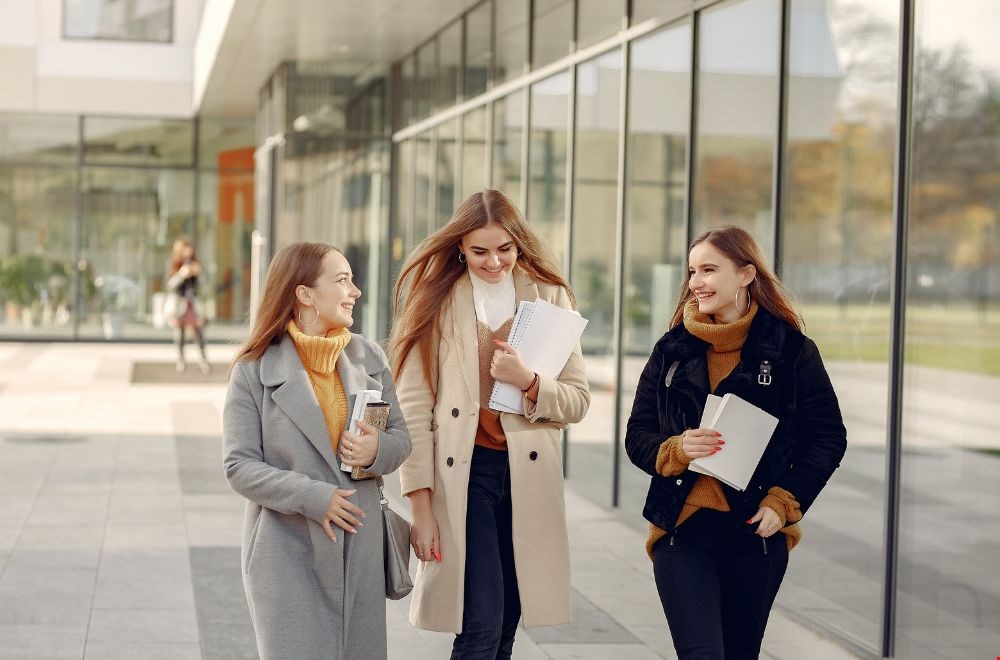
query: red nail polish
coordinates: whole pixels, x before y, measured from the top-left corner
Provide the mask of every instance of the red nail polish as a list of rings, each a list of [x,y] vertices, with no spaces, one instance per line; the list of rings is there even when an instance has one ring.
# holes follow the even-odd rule
[[[720,439],[719,441],[718,439],[718,444],[723,445],[725,444],[725,441]]]
[[[748,519],[746,522],[747,524],[751,524],[753,522],[752,519]]]

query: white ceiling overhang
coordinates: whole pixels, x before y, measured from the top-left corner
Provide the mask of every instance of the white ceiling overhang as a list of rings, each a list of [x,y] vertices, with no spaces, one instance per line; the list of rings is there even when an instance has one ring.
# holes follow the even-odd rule
[[[259,90],[282,62],[294,60],[326,60],[343,63],[344,67],[359,72],[380,73],[480,0],[206,0],[195,48],[194,109],[196,114],[229,117],[253,117],[256,111]]]

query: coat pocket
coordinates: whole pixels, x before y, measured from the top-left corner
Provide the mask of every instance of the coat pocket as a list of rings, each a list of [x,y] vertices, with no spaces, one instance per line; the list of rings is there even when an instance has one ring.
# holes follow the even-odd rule
[[[264,511],[261,507],[254,521],[247,537],[246,545],[244,550],[243,573],[249,573],[249,569],[261,522],[264,515]]]

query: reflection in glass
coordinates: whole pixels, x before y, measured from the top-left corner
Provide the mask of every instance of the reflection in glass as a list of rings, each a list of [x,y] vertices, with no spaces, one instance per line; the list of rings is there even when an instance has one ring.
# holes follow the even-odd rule
[[[522,195],[522,147],[524,138],[523,131],[523,91],[513,93],[494,103],[493,168],[491,186],[501,190],[524,211]]]
[[[839,397],[851,445],[840,467],[803,521],[804,542],[795,549],[778,599],[788,607],[819,619],[876,649],[879,642],[882,599],[885,457],[888,401],[891,255],[894,151],[897,105],[898,1],[882,0],[860,4],[846,0],[809,0],[791,4],[787,119],[781,257],[784,282],[797,299],[811,338],[817,342]],[[851,552],[841,552],[847,535]],[[848,530],[841,523],[850,518]]]
[[[528,182],[529,180],[527,219],[542,240],[555,254],[558,266],[565,267],[564,261],[566,241],[566,170],[570,79],[569,73],[563,72],[532,85],[531,92]]]
[[[466,99],[479,95],[487,90],[490,78],[491,52],[491,19],[492,3],[488,0],[469,12],[465,17],[466,31],[466,39],[464,89],[463,94]]]
[[[435,178],[436,191],[435,198],[435,211],[433,230],[446,224],[453,214],[456,203],[455,197],[456,183],[457,148],[457,119],[440,124],[437,128],[437,167]]]
[[[463,118],[463,134],[462,147],[463,151],[462,164],[461,189],[456,204],[460,202],[472,193],[482,190],[486,182],[487,149],[486,140],[486,107],[482,106],[466,114]]]
[[[773,164],[777,125],[778,100],[779,0],[742,0],[716,5],[702,12],[699,27],[699,50],[698,91],[695,188],[693,203],[695,235],[711,227],[737,224],[751,232],[767,254],[773,257],[772,201]]]
[[[37,340],[40,336],[68,338],[72,336],[74,311],[81,308],[77,298],[74,242],[74,227],[76,188],[76,169],[24,165],[0,166],[0,338],[30,337]],[[93,277],[84,272],[80,297],[85,304],[92,305],[95,295]]]
[[[457,20],[440,32],[437,39],[439,46],[438,55],[439,59],[436,78],[434,111],[455,105],[458,96],[462,62],[462,20]]]
[[[175,166],[192,166],[194,161],[194,123],[189,120],[178,120],[108,117],[84,117],[84,162],[88,164],[113,164]]]
[[[616,49],[580,65],[577,70],[576,99],[576,133],[573,189],[572,250],[571,281],[577,298],[579,311],[589,321],[581,343],[590,385],[592,411],[612,410],[616,385],[613,352],[616,258],[615,250],[617,229],[619,138],[622,54]],[[607,468],[613,461],[614,415],[597,414],[570,428],[567,454],[569,479],[588,485],[580,490],[602,503],[610,503],[612,472]]]
[[[521,75],[526,68],[528,55],[528,43],[529,7],[528,0],[500,0],[495,3],[495,69],[494,74],[497,84],[507,81]]]
[[[901,515],[896,654],[907,659],[996,657],[1000,646],[1000,590],[994,558],[1000,553],[1000,423],[1000,221],[997,214],[997,183],[1000,177],[996,146],[1000,141],[1000,70],[994,27],[1000,22],[1000,5],[990,0],[972,0],[963,3],[917,0],[916,21],[908,232]]]
[[[573,0],[535,0],[533,6],[532,68],[537,69],[556,61],[568,55],[573,41],[574,5]]]
[[[581,49],[591,45],[615,34],[622,28],[626,12],[626,3],[622,0],[578,0],[578,32],[576,44],[577,49]]]
[[[685,21],[632,42],[629,90],[629,125],[626,172],[626,238],[624,263],[623,356],[621,406],[622,425],[628,420],[635,394],[635,385],[656,341],[665,333],[683,277],[682,272],[686,251],[686,226],[685,213],[687,138],[690,117],[691,51],[692,29]],[[640,519],[649,481],[648,475],[631,467],[623,451],[620,492],[621,511]]]
[[[15,162],[76,165],[79,141],[79,119],[75,116],[64,115],[18,114],[0,113],[0,162]]]

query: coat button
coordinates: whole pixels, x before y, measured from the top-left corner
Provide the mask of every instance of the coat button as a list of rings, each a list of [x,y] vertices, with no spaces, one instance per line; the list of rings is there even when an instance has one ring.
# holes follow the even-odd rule
[[[449,467],[453,466],[454,462],[454,461],[453,457],[448,457],[446,462]]]
[[[452,416],[457,418],[459,415],[459,409],[457,408],[453,408],[451,412]]]
[[[677,486],[678,486],[682,485],[683,481],[682,479],[677,479],[675,482]]]
[[[537,459],[538,455],[536,451],[531,451],[529,454],[529,458],[531,461],[535,461]]]

